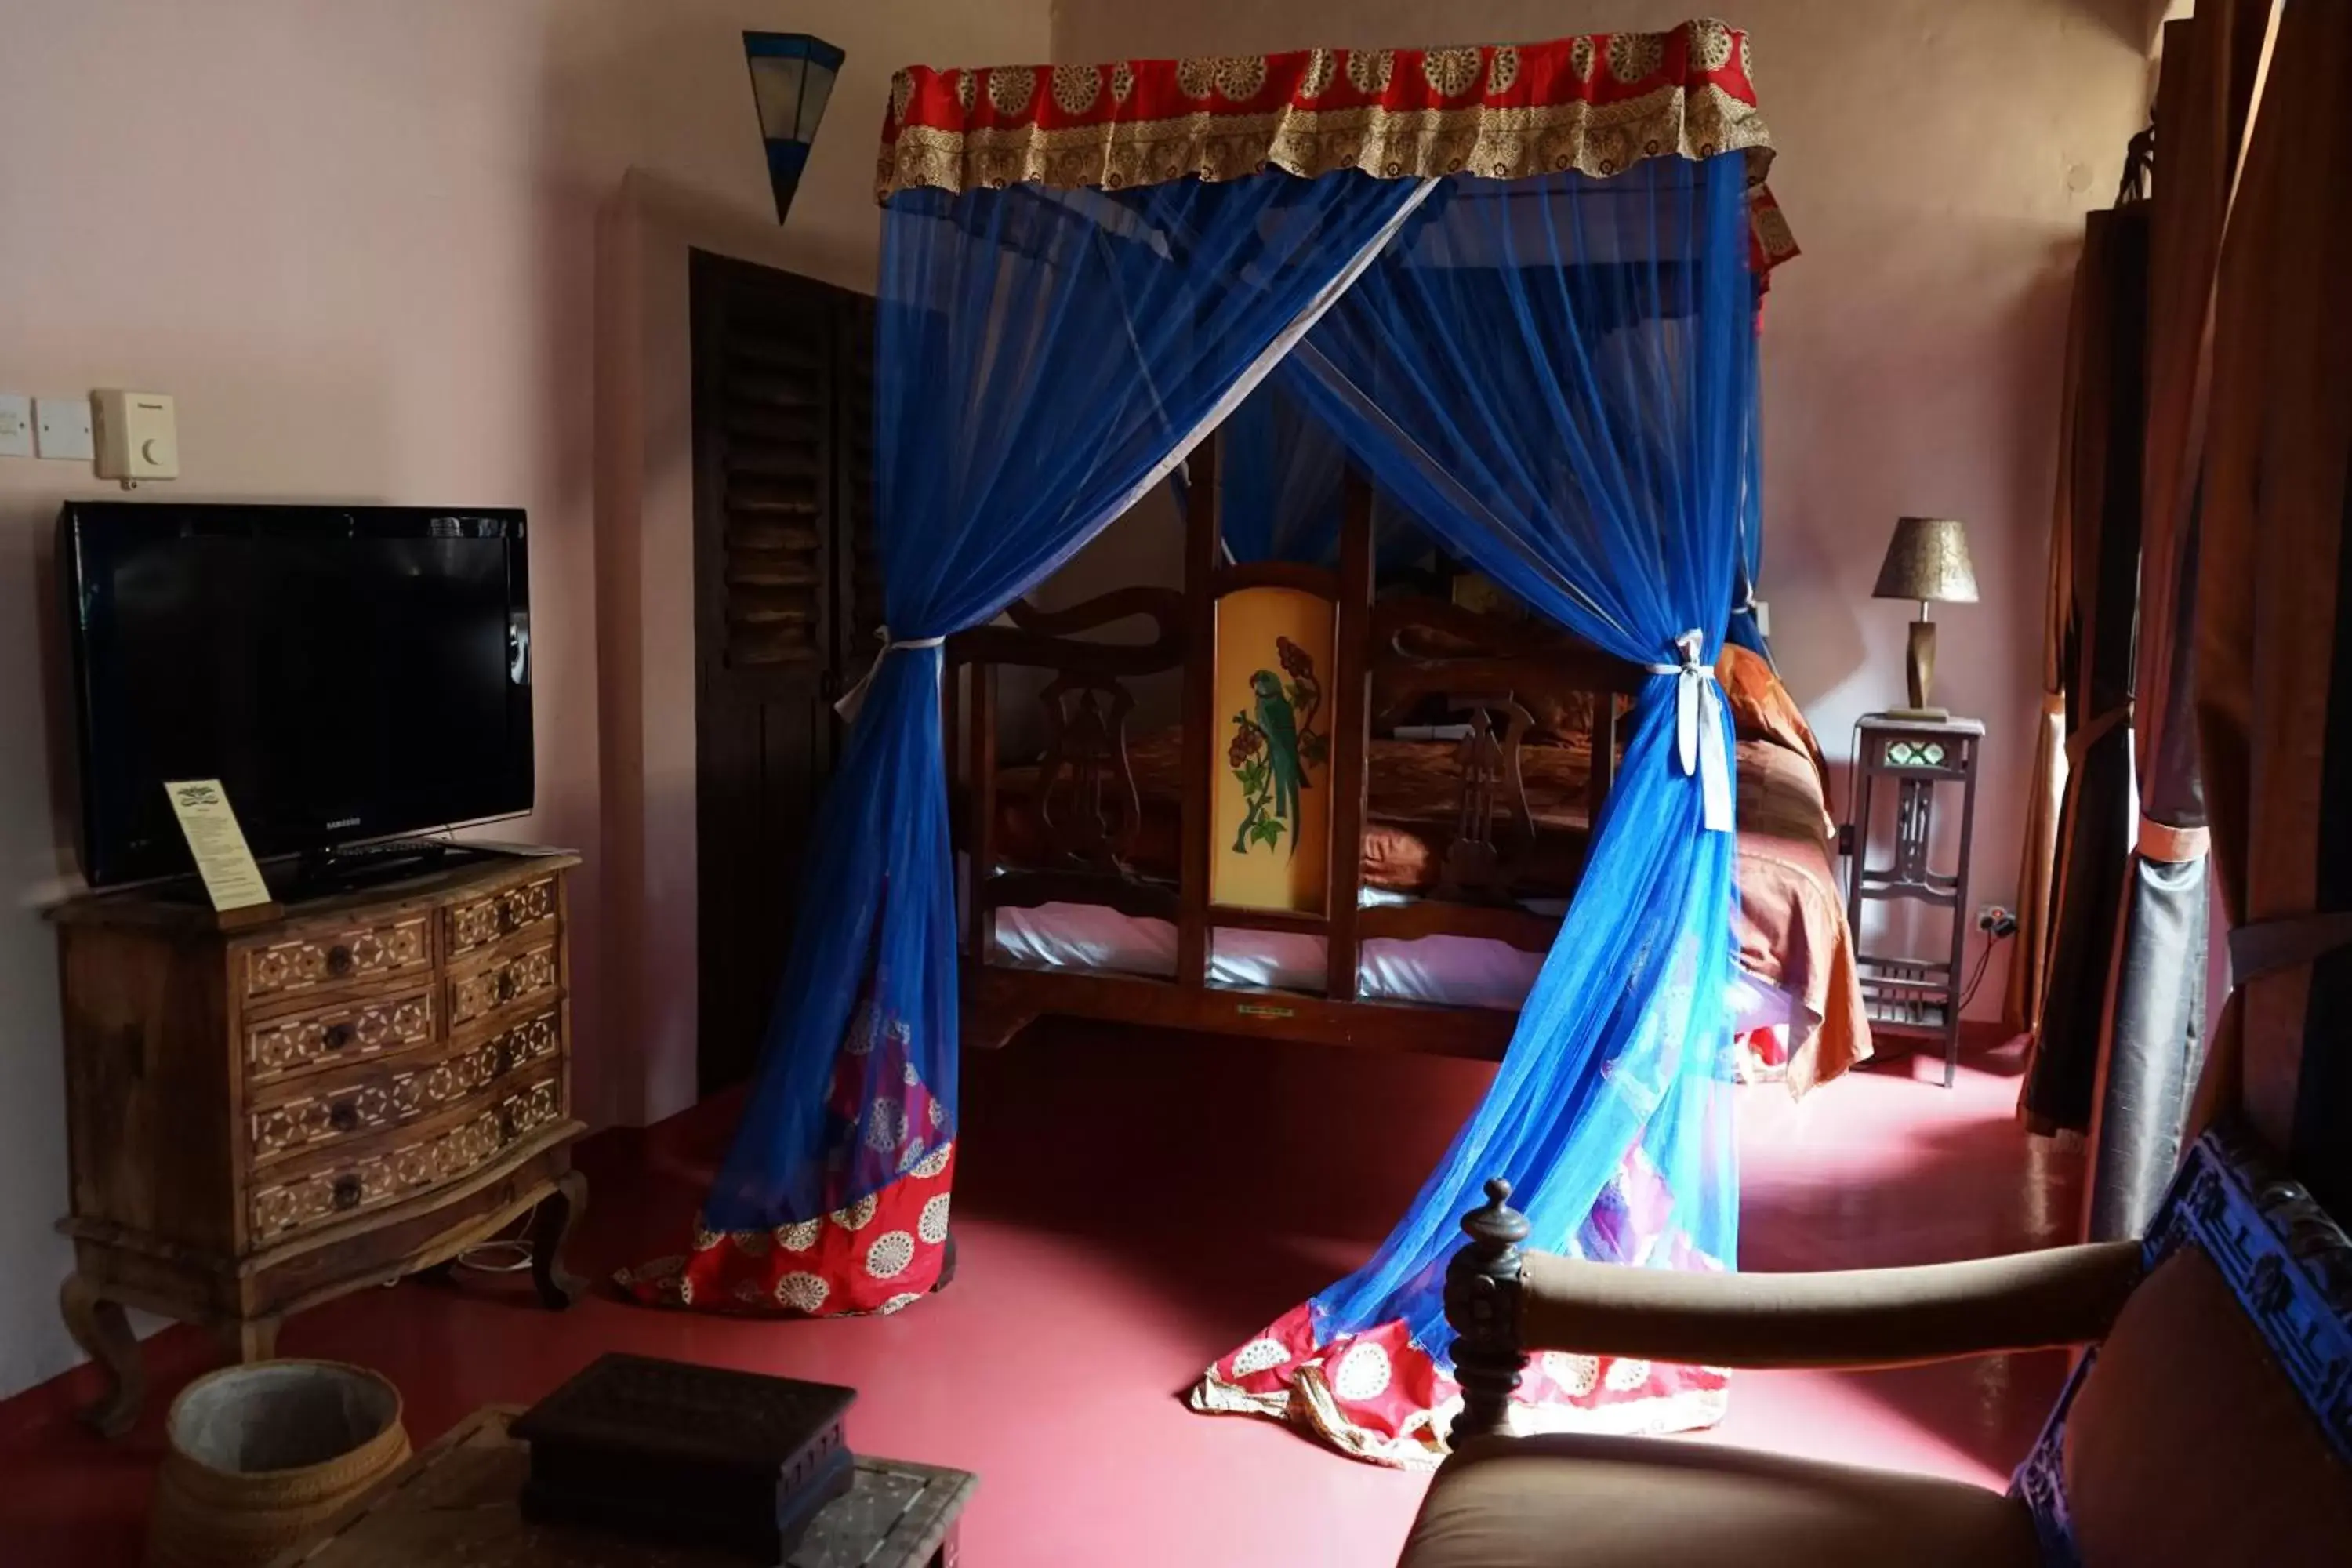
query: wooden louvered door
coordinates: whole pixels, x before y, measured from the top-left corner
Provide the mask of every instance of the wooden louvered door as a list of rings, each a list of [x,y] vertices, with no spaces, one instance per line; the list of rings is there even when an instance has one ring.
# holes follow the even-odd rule
[[[706,1095],[744,1079],[756,1061],[794,921],[812,819],[839,738],[831,708],[856,637],[869,649],[879,597],[871,562],[871,302],[862,296],[764,267],[697,252],[692,258],[698,681],[698,1079]]]

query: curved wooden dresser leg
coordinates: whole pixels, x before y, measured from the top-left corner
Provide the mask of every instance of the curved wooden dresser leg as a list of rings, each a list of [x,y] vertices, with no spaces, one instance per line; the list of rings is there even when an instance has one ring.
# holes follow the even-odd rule
[[[68,1331],[79,1348],[99,1364],[108,1378],[108,1391],[99,1401],[79,1412],[82,1420],[103,1437],[119,1439],[136,1423],[143,1400],[145,1383],[142,1354],[122,1305],[106,1297],[79,1270],[67,1278],[60,1289],[60,1310]]]
[[[586,1280],[566,1268],[562,1255],[586,1207],[587,1185],[584,1173],[571,1169],[556,1179],[553,1191],[541,1204],[531,1225],[532,1276],[541,1303],[550,1310],[561,1310],[573,1304],[586,1290]]]

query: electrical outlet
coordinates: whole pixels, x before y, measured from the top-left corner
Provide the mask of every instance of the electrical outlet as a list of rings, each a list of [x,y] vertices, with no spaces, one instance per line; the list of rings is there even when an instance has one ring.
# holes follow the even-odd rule
[[[86,395],[76,397],[35,397],[35,417],[37,450],[40,458],[90,462],[95,455],[90,403]]]
[[[0,457],[34,457],[36,451],[33,434],[32,399],[23,395],[0,394]]]
[[[2014,918],[2011,912],[2003,906],[1992,903],[1979,905],[1976,918],[1976,927],[1979,931],[1997,932],[2005,925],[2014,930]]]

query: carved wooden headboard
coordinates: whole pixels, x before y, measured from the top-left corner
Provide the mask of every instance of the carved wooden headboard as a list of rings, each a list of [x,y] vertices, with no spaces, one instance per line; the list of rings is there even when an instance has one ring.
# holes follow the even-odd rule
[[[1639,693],[1649,672],[1591,647],[1558,627],[1527,620],[1491,616],[1438,599],[1404,597],[1380,601],[1372,607],[1370,658],[1375,733],[1391,733],[1402,716],[1433,705],[1443,710],[1443,723],[1461,730],[1454,761],[1460,775],[1459,816],[1437,892],[1451,898],[1501,897],[1513,882],[1513,863],[1533,847],[1538,829],[1522,778],[1522,751],[1541,721],[1556,739],[1590,744],[1588,807],[1594,821],[1613,782],[1618,759],[1620,700]]]
[[[1044,671],[1050,677],[1037,691],[1045,735],[1034,806],[1046,838],[1050,870],[1131,879],[1128,858],[1142,820],[1142,806],[1128,750],[1128,721],[1136,703],[1129,681],[1183,668],[1187,642],[1181,591],[1135,585],[1052,612],[1018,600],[1005,613],[1012,625],[979,626],[950,637],[946,649],[950,669],[971,665],[968,784],[975,805],[965,837],[977,866],[995,869],[993,798],[997,756],[995,668],[1010,667]],[[1085,635],[1138,617],[1153,623],[1150,640],[1111,642]],[[1003,902],[1028,901],[1007,886]]]

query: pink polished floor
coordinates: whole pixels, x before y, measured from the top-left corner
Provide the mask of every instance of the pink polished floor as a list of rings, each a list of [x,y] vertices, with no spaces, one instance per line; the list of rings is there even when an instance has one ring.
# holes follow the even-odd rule
[[[975,1469],[982,1485],[965,1520],[965,1561],[978,1567],[1204,1568],[1391,1563],[1426,1481],[1339,1458],[1268,1424],[1191,1415],[1178,1397],[1205,1363],[1364,1256],[1404,1205],[1487,1077],[1476,1064],[1386,1058],[1183,1036],[1048,1027],[969,1066],[956,1219],[962,1274],[951,1289],[892,1319],[779,1324],[650,1311],[600,1296],[559,1317],[535,1309],[514,1280],[476,1275],[363,1291],[290,1321],[280,1350],[377,1366],[401,1387],[420,1445],[482,1402],[530,1402],[601,1351],[619,1348],[857,1385],[850,1435],[856,1448]],[[2021,1131],[2012,1114],[2020,1062],[2011,1049],[1972,1053],[1948,1092],[1924,1058],[1883,1061],[1794,1105],[1777,1087],[1742,1089],[1743,1266],[1774,1270],[1912,1263],[2018,1250],[2061,1238],[2077,1203],[2074,1163]],[[2029,1446],[2065,1370],[2063,1354],[2042,1352],[1889,1373],[1742,1373],[1727,1422],[1705,1439],[1948,1475],[1998,1487]],[[153,1389],[140,1428],[115,1445],[83,1433],[66,1410],[93,1387],[88,1368],[0,1405],[0,1563],[95,1567],[137,1561],[163,1409],[179,1386],[218,1357],[205,1338],[175,1327],[148,1343]],[[597,1273],[676,1246],[726,1131],[726,1106],[711,1106],[646,1134],[606,1135],[583,1149],[593,1200],[573,1262]]]

